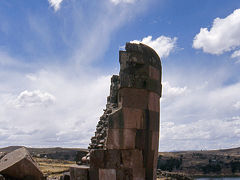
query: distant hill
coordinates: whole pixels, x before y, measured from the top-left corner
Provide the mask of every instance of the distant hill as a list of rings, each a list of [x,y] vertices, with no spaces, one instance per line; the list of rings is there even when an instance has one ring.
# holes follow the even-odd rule
[[[160,152],[158,160],[158,168],[164,171],[167,171],[183,173],[195,176],[223,176],[240,176],[240,148],[233,148],[231,149],[212,150],[206,151],[192,151],[170,152]]]
[[[240,176],[240,148],[233,148],[231,149],[212,150],[196,151],[191,151],[169,152],[159,152],[158,163],[158,168],[162,171],[167,171],[177,173],[183,173],[192,176]],[[54,159],[64,160],[77,161],[89,151],[87,149],[77,148],[62,148],[58,147],[50,148],[27,148],[28,150],[33,157],[45,158]],[[8,153],[23,146],[8,146],[10,147],[0,148],[0,156],[1,152]]]
[[[87,149],[79,148],[62,148],[58,147],[50,148],[33,148],[25,147],[30,153],[33,157],[36,157],[54,159],[64,160],[75,161],[79,159],[80,157],[78,156],[82,156],[85,155],[88,151]],[[24,146],[8,146],[10,147],[0,148],[0,152],[8,153]]]

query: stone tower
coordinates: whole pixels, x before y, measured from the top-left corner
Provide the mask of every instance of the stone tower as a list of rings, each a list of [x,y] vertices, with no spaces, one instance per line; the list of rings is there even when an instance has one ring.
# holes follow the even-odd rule
[[[89,156],[82,159],[89,163],[89,167],[79,167],[83,178],[93,180],[156,180],[156,172],[158,153],[159,137],[160,107],[159,100],[161,96],[162,85],[161,84],[161,60],[153,49],[143,44],[139,44],[127,43],[125,47],[126,51],[119,51],[120,72],[118,76],[114,75],[111,80],[110,96],[108,98],[106,109],[98,124],[95,135],[92,139],[89,147],[90,151]]]

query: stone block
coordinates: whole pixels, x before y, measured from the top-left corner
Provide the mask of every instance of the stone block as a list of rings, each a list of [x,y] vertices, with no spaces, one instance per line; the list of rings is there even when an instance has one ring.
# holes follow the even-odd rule
[[[135,129],[145,129],[146,127],[146,121],[145,114],[144,110],[133,108],[122,108],[124,121],[124,128]]]
[[[110,149],[106,150],[100,149],[96,149],[98,150],[92,150],[90,154],[90,167],[93,168],[104,168],[111,169],[120,167],[121,160],[120,155],[120,150]]]
[[[147,148],[146,141],[146,130],[137,130],[136,133],[135,144],[135,148],[142,150]]]
[[[146,127],[145,111],[140,109],[132,108],[122,108],[117,111],[113,113],[109,116],[109,128],[112,129],[122,129],[124,128],[129,129],[145,129]]]
[[[99,169],[97,168],[90,168],[89,171],[89,180],[99,180]]]
[[[134,168],[133,171],[133,180],[143,180],[147,179],[148,180],[148,178],[145,178],[145,168]],[[155,180],[154,178],[153,180]]]
[[[159,112],[160,110],[160,96],[157,94],[153,92],[150,92],[149,94],[148,109],[151,111]]]
[[[149,66],[149,77],[152,79],[160,81],[160,69],[158,69],[152,66]]]
[[[125,69],[127,66],[127,62],[129,58],[130,54],[125,51],[119,51],[119,55],[120,69]]]
[[[142,168],[143,166],[143,155],[141,150],[133,149],[135,150],[121,150],[123,166],[125,167],[132,168]]]
[[[146,88],[148,90],[156,93],[160,96],[161,96],[162,88],[162,87],[158,80],[150,79],[148,79],[146,86],[145,90]]]
[[[16,150],[9,153],[3,157],[0,161],[0,174],[8,176],[14,178],[19,179],[23,179],[27,177],[29,177],[33,180],[40,180],[44,179],[43,173],[40,170],[38,166],[34,160],[33,160],[28,151],[24,148],[20,148]]]
[[[109,120],[108,127],[111,129],[120,129],[124,128],[124,121],[122,109],[120,109],[116,111],[115,112],[109,115]]]
[[[106,144],[106,148],[109,149],[134,149],[135,147],[135,141],[136,133],[136,129],[109,129],[108,132],[107,140]]]
[[[159,132],[160,121],[159,112],[152,111],[148,111],[148,113],[145,113],[150,117],[147,117],[148,121],[147,124],[148,122],[148,130],[151,131],[155,131]]]
[[[104,150],[102,149],[95,149],[97,150],[92,150],[90,153],[90,167],[93,168],[104,168],[105,164],[104,166],[105,159],[104,161]]]
[[[150,139],[151,137],[151,150],[156,150],[157,151],[158,150],[159,142],[159,132],[155,131],[151,131],[150,133],[151,135]]]
[[[115,179],[120,180],[133,180],[133,172],[132,168],[127,168],[126,167],[122,168],[116,169],[116,174],[117,178]]]
[[[105,150],[104,153],[105,168],[110,169],[119,168],[121,163],[121,157],[120,150],[114,150],[116,149],[111,150],[112,149],[108,150]]]
[[[73,165],[75,166],[71,166],[69,169],[70,173],[70,179],[73,180],[89,180],[89,166],[81,165]]]
[[[145,163],[146,169],[145,174],[146,172],[146,177],[149,179],[153,179],[155,177],[155,173],[154,169],[156,169],[156,163],[155,163],[157,160],[157,151],[148,151],[146,165]]]
[[[116,169],[99,169],[99,180],[116,180]]]
[[[125,88],[119,90],[119,96],[122,106],[122,107],[126,107],[140,109],[147,109],[148,107],[149,99],[148,101],[148,96],[149,92],[147,90],[143,89]]]

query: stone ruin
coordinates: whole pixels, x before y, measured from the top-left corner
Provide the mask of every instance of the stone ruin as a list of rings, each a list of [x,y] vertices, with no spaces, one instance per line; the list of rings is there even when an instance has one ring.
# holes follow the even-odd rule
[[[127,43],[125,47],[126,51],[119,51],[120,72],[119,76],[115,75],[111,78],[110,96],[107,99],[107,103],[106,108],[97,125],[95,136],[91,138],[88,155],[82,158],[78,165],[70,167],[70,175],[72,180],[151,180],[156,179],[156,173],[158,152],[159,140],[159,115],[160,107],[159,100],[161,96],[162,87],[161,82],[161,62],[156,52],[151,48],[143,44],[139,44]]]
[[[24,148],[20,148],[7,154],[1,158],[0,159],[0,180],[9,180],[7,179],[16,180],[20,180],[18,179],[25,180],[43,180],[45,179],[43,174],[39,168],[37,164],[32,158],[29,152]]]

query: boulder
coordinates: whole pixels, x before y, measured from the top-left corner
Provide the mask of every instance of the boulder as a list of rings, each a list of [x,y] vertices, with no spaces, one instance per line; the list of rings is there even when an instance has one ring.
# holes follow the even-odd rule
[[[24,148],[20,148],[16,150],[11,152],[6,155],[1,159],[0,160],[0,174],[5,175],[3,176],[11,177],[17,179],[24,179],[39,180],[43,180],[44,178],[43,174],[38,167],[38,166],[34,160],[32,158],[29,152]]]

